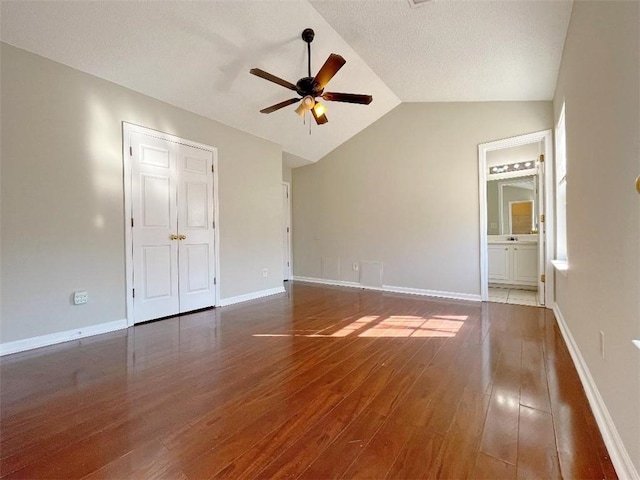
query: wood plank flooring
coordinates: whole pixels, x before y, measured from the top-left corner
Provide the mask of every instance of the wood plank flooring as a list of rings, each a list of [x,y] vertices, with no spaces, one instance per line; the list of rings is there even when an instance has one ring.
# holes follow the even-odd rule
[[[142,325],[122,331],[3,357],[0,361],[0,477],[5,478],[167,478],[192,480],[206,478],[332,478],[617,479],[569,354],[549,309],[494,303],[460,302],[296,283],[289,285],[287,294]]]

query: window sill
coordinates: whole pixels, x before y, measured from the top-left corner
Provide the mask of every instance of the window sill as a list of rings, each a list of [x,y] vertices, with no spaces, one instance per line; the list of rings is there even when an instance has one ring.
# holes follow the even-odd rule
[[[568,277],[568,261],[566,260],[551,260],[551,262],[557,272],[561,273],[564,277]]]

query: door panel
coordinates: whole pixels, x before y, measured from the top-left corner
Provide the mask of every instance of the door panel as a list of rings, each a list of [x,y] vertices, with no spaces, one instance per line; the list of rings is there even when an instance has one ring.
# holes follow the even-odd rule
[[[171,195],[171,177],[152,176],[145,174],[140,175],[142,187],[141,192],[142,227],[159,227],[170,228],[172,212],[170,199]]]
[[[186,214],[186,229],[208,229],[208,205],[209,201],[208,190],[208,186],[206,182],[201,182],[197,183],[193,182],[185,182],[187,205]]]
[[[168,246],[142,246],[143,258],[143,263],[141,284],[143,285],[142,293],[143,295],[142,300],[150,300],[162,297],[169,297],[173,294],[171,278],[176,273],[172,271],[172,262],[171,248]]]
[[[177,145],[179,183],[178,188],[178,230],[181,240],[179,240],[179,270],[180,312],[186,312],[192,310],[209,307],[215,304],[214,264],[213,191],[213,178],[212,169],[213,157],[211,152],[183,145]]]
[[[134,223],[132,230],[133,257],[134,317],[136,322],[177,314],[179,310],[179,297],[177,272],[178,252],[178,241],[171,236],[176,234],[177,214],[176,197],[177,181],[176,172],[177,158],[169,143],[149,136],[133,133],[131,137],[132,158],[132,216]]]
[[[186,278],[187,282],[186,289],[186,294],[199,293],[209,288],[209,270],[201,267],[210,263],[209,245],[205,244],[198,245],[192,244],[184,247],[186,254],[186,259],[180,258],[181,262],[186,261],[187,273]]]

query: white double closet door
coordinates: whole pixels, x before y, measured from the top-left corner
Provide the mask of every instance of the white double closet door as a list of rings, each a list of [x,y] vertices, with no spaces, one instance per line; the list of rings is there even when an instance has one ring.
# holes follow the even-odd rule
[[[130,137],[131,172],[132,247],[134,298],[134,323],[178,314],[215,305],[214,228],[213,175],[212,170],[213,152],[138,133],[133,131]]]

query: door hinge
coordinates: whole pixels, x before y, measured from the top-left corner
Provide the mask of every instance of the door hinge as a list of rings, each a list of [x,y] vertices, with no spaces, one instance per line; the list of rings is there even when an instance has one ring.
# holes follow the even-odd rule
[[[542,164],[543,162],[544,164],[545,158],[544,154],[540,154],[539,159],[539,160]]]
[[[544,223],[545,221],[545,215],[543,214],[542,213],[540,219],[541,223]]]
[[[215,276],[214,278],[214,282],[213,282],[215,286],[217,284],[217,280]]]
[[[131,227],[134,227],[134,219],[132,216],[131,221]]]
[[[287,228],[287,233],[291,232],[290,231],[290,229],[288,226]]]
[[[213,174],[214,171],[214,166],[212,163],[211,170]]]
[[[546,277],[545,274],[542,274],[540,277],[540,281],[543,283],[547,282],[546,281]]]
[[[213,221],[212,224],[212,228],[215,229],[215,221]]]
[[[287,261],[287,267],[291,266],[290,265],[289,261],[288,263]]]
[[[135,297],[135,287],[132,291],[132,295],[134,299]]]
[[[133,154],[132,150],[132,146],[130,146],[130,156],[134,155]]]

